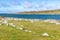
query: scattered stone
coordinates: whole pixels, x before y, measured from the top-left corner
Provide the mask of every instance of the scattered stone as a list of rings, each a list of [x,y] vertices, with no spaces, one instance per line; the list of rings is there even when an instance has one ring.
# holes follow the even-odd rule
[[[21,28],[20,26],[20,30],[23,30],[22,26]]]
[[[60,24],[58,21],[56,24]]]
[[[21,21],[22,21],[22,19],[18,19]]]
[[[50,20],[44,20],[44,22],[48,22]]]
[[[18,18],[14,18],[15,22],[16,21],[20,20]]]
[[[48,37],[50,35],[47,33],[43,33],[42,36],[44,36]]]
[[[7,26],[10,24],[6,23]]]
[[[15,27],[15,25],[10,25],[13,27]]]
[[[3,23],[6,23],[4,24],[8,23],[7,20],[4,20]]]
[[[13,23],[9,23],[9,25],[13,25]]]
[[[0,21],[1,23],[2,21],[3,20]]]
[[[9,26],[10,24],[13,28],[14,27],[16,26],[12,23],[9,23]]]
[[[2,25],[1,23],[0,26]]]
[[[28,31],[31,32],[33,31]]]
[[[27,19],[25,19],[25,21],[30,21]]]
[[[35,22],[33,21],[35,20],[30,20],[31,23]]]
[[[20,25],[20,27],[25,27],[22,25]]]
[[[30,30],[25,30],[23,31],[28,32]]]
[[[55,23],[57,23],[57,20],[49,19],[45,20],[44,21],[44,22]]]
[[[37,22],[41,20],[37,19],[34,19],[34,21],[38,21]]]

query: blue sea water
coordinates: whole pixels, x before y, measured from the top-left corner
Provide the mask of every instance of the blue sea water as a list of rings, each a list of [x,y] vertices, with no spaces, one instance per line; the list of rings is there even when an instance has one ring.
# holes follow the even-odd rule
[[[0,16],[8,17],[19,18],[23,18],[26,19],[24,18],[29,19],[53,19],[60,20],[60,14],[52,14],[54,15],[50,14],[7,14],[3,13],[5,14],[0,14]]]

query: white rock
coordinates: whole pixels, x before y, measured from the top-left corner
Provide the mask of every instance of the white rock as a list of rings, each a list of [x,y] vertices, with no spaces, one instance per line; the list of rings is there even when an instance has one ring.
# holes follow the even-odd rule
[[[6,25],[8,26],[10,24],[7,23]]]
[[[8,23],[6,19],[5,21],[2,22],[4,23]]]
[[[13,25],[13,23],[9,23],[9,25]]]
[[[25,27],[22,25],[20,25],[20,27]]]
[[[23,30],[26,32],[28,32],[28,30]]]
[[[9,23],[9,26],[10,24],[13,28],[14,27],[16,26],[12,23]]]
[[[33,21],[35,20],[30,20],[31,23],[35,22]]]
[[[18,19],[21,21],[23,19]]]
[[[20,20],[18,18],[14,18],[15,22],[16,21]]]
[[[0,26],[2,25],[1,23]]]
[[[16,21],[17,21],[17,19],[13,19]]]
[[[15,25],[10,25],[13,27],[15,27]]]
[[[31,32],[33,31],[28,31]]]
[[[11,20],[13,19],[9,17],[6,19]]]
[[[23,30],[22,26],[21,28],[20,26],[20,30]]]
[[[38,19],[34,19],[34,21],[41,21]]]
[[[43,33],[42,36],[49,36],[48,33]]]
[[[44,20],[44,22],[55,23],[57,22],[57,20],[47,19],[49,20]]]
[[[2,22],[1,20],[0,22]]]
[[[60,23],[57,22],[56,24],[60,24]]]
[[[28,19],[24,19],[26,21],[30,21]]]
[[[44,20],[44,22],[48,22],[50,20]]]

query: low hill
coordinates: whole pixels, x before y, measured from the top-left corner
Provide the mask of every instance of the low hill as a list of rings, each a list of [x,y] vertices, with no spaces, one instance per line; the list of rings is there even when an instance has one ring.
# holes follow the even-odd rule
[[[20,12],[18,13],[27,14],[60,14],[60,9],[58,10],[52,10],[40,11],[34,11],[24,12]]]

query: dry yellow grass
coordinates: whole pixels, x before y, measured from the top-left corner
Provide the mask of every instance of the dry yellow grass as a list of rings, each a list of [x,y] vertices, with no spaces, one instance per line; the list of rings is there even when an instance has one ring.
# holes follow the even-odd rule
[[[25,14],[60,14],[60,9],[56,10],[52,10],[40,11],[36,11],[24,12],[18,12],[19,15],[19,13],[22,14],[20,13]]]

